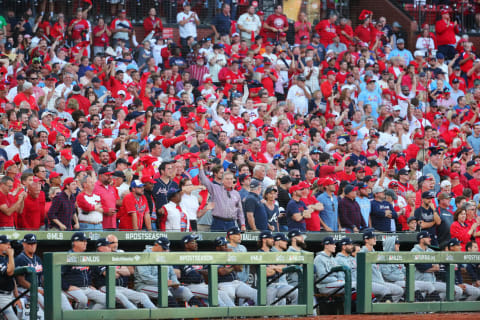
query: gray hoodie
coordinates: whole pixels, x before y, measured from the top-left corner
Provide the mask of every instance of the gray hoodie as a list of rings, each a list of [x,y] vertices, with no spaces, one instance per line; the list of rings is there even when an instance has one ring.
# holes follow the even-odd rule
[[[146,286],[158,286],[158,265],[150,265],[148,266],[136,266],[134,274],[134,285],[136,290],[139,290]],[[168,280],[170,280],[174,283],[179,283],[179,282],[175,273],[172,266],[168,266]],[[145,250],[142,252],[152,252],[152,246],[147,245]]]
[[[341,252],[336,255],[335,260],[337,264],[337,265],[341,265],[349,267],[351,271],[351,278],[352,282],[356,282],[357,280],[357,267],[356,258],[351,256],[347,256],[343,255]],[[340,279],[344,280],[345,276],[343,272],[339,272],[339,279]]]
[[[385,280],[389,282],[404,281],[406,272],[404,264],[380,264],[380,270]],[[395,251],[395,245],[396,237],[392,236],[385,239],[383,243],[383,252],[391,252]]]
[[[418,280],[434,283],[436,282],[436,278],[434,273],[430,272],[424,272],[433,266],[431,265],[433,264],[416,264],[415,267],[416,267],[415,272],[415,279]],[[412,248],[411,252],[434,252],[433,250],[428,247],[424,250],[421,248],[419,244],[417,244]]]
[[[315,269],[316,279],[319,279],[325,276],[333,267],[338,266],[337,262],[333,256],[329,256],[323,251],[318,253],[314,260],[314,265]],[[322,280],[321,280],[319,284],[326,284],[334,282],[342,279],[339,276],[339,272],[334,272]]]
[[[380,273],[380,268],[378,264],[372,264],[372,282],[383,283],[385,282],[381,272]],[[375,252],[375,250],[369,251],[366,246],[365,246],[361,248],[360,252]]]

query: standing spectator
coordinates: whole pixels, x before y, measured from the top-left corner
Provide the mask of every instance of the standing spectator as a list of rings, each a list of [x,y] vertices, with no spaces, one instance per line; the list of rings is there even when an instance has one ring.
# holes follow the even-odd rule
[[[315,27],[315,31],[320,35],[320,43],[326,48],[327,48],[329,44],[333,42],[333,37],[337,36],[337,32],[335,23],[338,17],[338,16],[335,12],[331,12],[328,18],[319,22]]]
[[[250,184],[250,190],[249,194],[244,201],[243,205],[245,214],[247,219],[248,226],[248,230],[253,231],[264,231],[269,230],[268,217],[264,206],[261,202],[262,185],[260,181],[253,179]]]
[[[301,75],[297,75],[296,80],[289,90],[287,94],[287,104],[294,106],[295,113],[299,113],[302,115],[307,115],[308,111],[308,102],[311,97],[311,93],[305,83],[306,79],[304,75],[300,74]]]
[[[458,21],[451,22],[450,13],[448,8],[440,10],[441,19],[436,22],[435,27],[436,34],[437,38],[438,51],[444,55],[447,60],[452,60],[455,54],[456,36],[459,31]]]
[[[104,19],[101,16],[98,20],[98,24],[93,28],[93,55],[95,56],[99,54],[100,53],[104,53],[106,47],[108,47],[109,43],[109,38],[112,34],[112,33],[109,28],[105,23]]]
[[[157,16],[156,9],[151,7],[148,13],[148,17],[144,19],[143,24],[146,36],[150,34],[153,30],[154,34],[154,36],[160,36],[163,31],[163,25],[161,19]]]
[[[169,162],[164,160],[160,165],[158,169],[160,176],[155,182],[152,192],[155,202],[155,207],[157,211],[157,217],[160,210],[168,201],[167,194],[170,189],[178,189],[178,184],[172,180],[175,175],[174,169],[173,162]]]
[[[119,40],[123,40],[127,48],[130,48],[130,40],[133,33],[133,27],[130,21],[126,17],[126,10],[122,9],[118,17],[112,21],[110,26],[112,37],[114,41],[113,45],[118,45]]]
[[[44,224],[45,216],[45,202],[46,204],[45,193],[41,189],[41,182],[39,178],[33,176],[33,180],[27,187],[27,195],[24,200],[24,205],[22,211],[18,211],[19,213],[17,216],[17,229],[39,230]],[[52,173],[49,178],[52,179]]]
[[[338,199],[335,193],[337,186],[337,182],[328,177],[323,180],[323,186],[325,187],[325,191],[320,195],[317,198],[318,201],[323,204],[324,209],[320,213],[320,222],[323,230],[330,232],[339,230],[338,222],[338,218],[339,206]]]
[[[111,173],[105,168],[100,168],[98,172],[98,180],[95,184],[94,193],[100,196],[103,209],[103,222],[102,220],[103,229],[114,230],[117,228],[116,218],[117,210],[117,205],[120,206],[121,204],[117,191],[115,187],[111,185]]]
[[[73,157],[70,149],[64,149],[60,151],[60,162],[56,165],[55,166],[55,172],[56,172],[62,175],[62,180],[64,180],[69,177],[74,177],[75,173],[74,170],[76,165],[76,161],[72,161]]]
[[[101,197],[97,194],[94,193],[95,184],[93,178],[90,176],[86,176],[80,181],[83,191],[77,195],[76,200],[77,205],[78,209],[78,217],[80,226],[80,230],[91,230],[102,231],[103,229],[102,220],[103,222],[103,208],[101,202]]]
[[[191,11],[191,5],[187,0],[183,4],[184,11],[178,13],[176,19],[179,26],[179,31],[180,39],[182,47],[185,47],[187,44],[187,38],[191,36],[197,41],[197,27],[200,23],[198,16],[195,12]]]
[[[169,189],[167,193],[167,198],[168,202],[164,206],[160,208],[158,216],[159,225],[158,229],[161,231],[167,231],[186,232],[190,231],[190,227],[188,217],[184,208],[183,209],[180,203],[182,197],[181,193],[182,193],[181,189]]]
[[[312,30],[312,26],[310,22],[308,22],[306,13],[302,11],[302,12],[299,13],[298,21],[296,21],[294,25],[295,33],[295,44],[300,44],[301,40],[300,39],[304,36],[306,36],[310,43],[310,33]]]
[[[75,206],[76,202],[77,182],[71,177],[64,180],[64,184],[63,191],[53,199],[52,204],[48,212],[49,227],[55,229],[62,231],[71,231],[80,227],[77,215]]]
[[[267,38],[269,42],[274,42],[278,41],[281,32],[287,32],[289,27],[287,17],[283,13],[283,9],[282,5],[276,5],[274,9],[274,13],[270,15],[264,23],[263,26],[267,31]]]
[[[436,230],[436,226],[441,225],[441,219],[438,213],[435,209],[432,199],[436,197],[434,191],[426,191],[421,193],[421,206],[415,210],[414,215],[420,228],[420,230],[424,230],[428,231],[434,245],[438,245],[437,235]]]
[[[78,8],[76,14],[75,19],[72,20],[69,25],[67,29],[69,35],[73,42],[74,41],[83,41],[84,39],[84,35],[83,37],[84,32],[88,32],[89,26],[89,25],[88,21],[83,18],[83,13],[81,8]]]
[[[147,231],[152,231],[149,209],[147,200],[144,194],[144,184],[139,181],[141,180],[133,180],[130,188],[133,192],[128,193],[123,199],[121,207],[118,214],[119,224],[118,228],[122,230],[141,230],[145,227]]]
[[[451,193],[445,192],[441,192],[438,196],[438,212],[441,219],[441,224],[437,227],[438,239],[439,243],[445,243],[451,238],[450,231],[451,226],[454,221],[454,215],[450,209]],[[448,180],[444,181],[448,183]]]
[[[212,182],[206,177],[203,166],[203,162],[201,162],[199,174],[199,178],[201,183],[206,186],[212,198],[211,200],[216,204],[212,212],[213,221],[211,227],[211,231],[226,231],[231,228],[237,223],[241,226],[241,230],[246,230],[245,223],[245,217],[243,213],[241,199],[240,195],[237,191],[233,189],[234,185],[233,184],[234,175],[230,172],[224,172],[222,179],[222,185]]]
[[[465,208],[461,207],[456,210],[454,216],[454,221],[450,228],[450,233],[451,237],[456,238],[460,241],[462,247],[462,251],[466,251],[465,247],[468,242],[474,237],[480,236],[480,232],[475,231],[479,225],[478,219],[479,220],[478,216],[474,223],[470,225],[466,223],[467,215]]]
[[[341,227],[347,230],[347,232],[354,232],[356,233],[365,228],[366,224],[363,218],[360,207],[356,199],[358,187],[350,184],[344,188],[344,197],[340,199],[338,206],[338,215]]]
[[[291,199],[288,203],[286,209],[286,215],[288,230],[299,230],[302,232],[306,232],[306,225],[305,218],[310,218],[312,213],[315,210],[311,208],[309,210],[301,199],[302,194],[301,192],[303,189],[300,185],[295,185],[290,187],[289,191],[291,195]]]
[[[23,191],[18,195],[16,201],[14,196],[11,195],[14,185],[14,179],[8,176],[5,176],[0,179],[0,228],[5,229],[14,229],[14,218],[16,212],[22,212],[24,207],[24,199],[26,198],[27,194]]]
[[[239,18],[237,22],[237,26],[240,32],[241,39],[246,41],[248,46],[252,46],[252,41],[260,32],[261,26],[262,28],[262,23],[259,17],[255,13],[255,6],[250,5],[246,13],[242,14]]]
[[[222,9],[221,13],[216,15],[212,22],[211,28],[214,31],[216,40],[218,40],[225,35],[229,35],[231,30],[231,24],[232,22],[230,13],[230,9],[231,9],[229,4],[223,3],[222,5]]]
[[[387,202],[385,199],[385,189],[381,186],[377,186],[372,189],[374,199],[371,203],[371,210],[370,217],[371,215],[372,228],[379,231],[388,232],[394,231],[395,220],[397,219],[397,214],[394,209],[391,203]]]

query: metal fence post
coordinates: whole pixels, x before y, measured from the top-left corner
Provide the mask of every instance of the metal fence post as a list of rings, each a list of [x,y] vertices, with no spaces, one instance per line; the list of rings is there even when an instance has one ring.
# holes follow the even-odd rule
[[[409,302],[414,302],[415,296],[415,282],[414,284],[415,278],[415,265],[413,264],[407,264],[406,269],[406,289],[405,287],[406,301]]]
[[[30,320],[37,320],[38,306],[38,279],[37,274],[35,269],[31,267],[28,267],[29,271],[31,275],[30,290]]]
[[[299,292],[303,298],[302,297],[303,302],[306,306],[306,313],[312,315],[313,313],[313,309],[314,303],[313,305],[314,287],[314,266],[312,262],[308,264],[302,264],[303,268],[301,276],[301,281],[302,283],[301,288],[301,292]]]
[[[208,288],[209,306],[211,307],[216,306],[214,307],[218,306],[218,265],[209,265],[208,272],[209,270],[208,277],[209,282],[208,284]]]
[[[168,307],[168,266],[164,265],[160,265],[159,267],[158,265],[158,295],[157,306],[163,308]]]
[[[267,274],[266,269],[266,265],[259,265],[257,277],[257,305],[262,306],[266,305],[266,298],[267,294],[266,280]]]
[[[44,309],[45,315],[45,319],[53,319],[57,320],[62,318],[61,302],[61,267],[54,264],[53,253],[44,253],[44,263],[45,269],[44,273],[45,291],[44,301],[45,303]]]
[[[344,308],[344,314],[347,315],[351,314],[351,299],[352,293],[351,295],[352,288],[351,271],[349,267],[344,266],[345,278],[344,293],[345,291]]]
[[[367,313],[371,312],[372,306],[371,296],[372,286],[372,276],[371,263],[367,262],[367,252],[358,252],[357,255],[357,266],[358,270],[357,275],[357,288],[363,288],[363,290],[357,290],[357,311],[360,313]]]
[[[447,264],[446,267],[447,267],[446,278],[446,300],[449,301],[454,301],[455,291],[455,264]]]
[[[107,309],[115,309],[116,305],[115,289],[116,279],[115,274],[116,276],[116,266],[107,266],[106,281],[106,297]]]

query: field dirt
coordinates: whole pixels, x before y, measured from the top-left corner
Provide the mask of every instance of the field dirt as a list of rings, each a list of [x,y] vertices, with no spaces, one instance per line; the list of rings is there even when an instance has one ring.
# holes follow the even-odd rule
[[[368,319],[377,320],[393,320],[391,319],[400,320],[429,320],[433,319],[466,320],[480,319],[480,313],[433,313],[429,314],[410,314],[398,315],[400,314],[390,315],[385,314],[377,315],[369,315],[365,314],[359,315],[334,315],[291,318],[287,317],[279,318],[267,318],[273,320],[279,319],[280,320],[314,320],[312,319],[319,320],[370,320]],[[253,320],[258,318],[245,319],[248,320]]]

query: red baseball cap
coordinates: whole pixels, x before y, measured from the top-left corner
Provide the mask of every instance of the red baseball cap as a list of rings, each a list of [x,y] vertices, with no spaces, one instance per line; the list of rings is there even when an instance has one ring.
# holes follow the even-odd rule
[[[336,184],[336,181],[329,177],[328,177],[324,179],[322,184],[323,186],[327,186],[331,185]]]
[[[63,183],[63,187],[64,189],[69,185],[75,181],[73,177],[69,177],[65,179]]]
[[[76,173],[80,172],[87,171],[85,166],[81,164],[77,165],[74,169],[75,174]]]
[[[64,175],[61,173],[57,173],[59,172],[52,171],[49,176],[49,179],[51,179],[62,176]]]
[[[141,182],[144,183],[150,183],[155,184],[155,181],[149,176],[144,176],[141,178]]]
[[[454,179],[459,179],[460,177],[460,175],[458,173],[454,172],[452,173],[451,173],[449,177],[453,180]]]
[[[331,70],[327,72],[327,76],[332,75],[336,75],[336,72],[332,70]]]
[[[4,171],[8,171],[6,170],[11,166],[17,164],[12,160],[8,160],[10,161],[6,161],[4,164]]]
[[[417,138],[421,139],[425,138],[424,137],[423,133],[419,132],[418,132],[414,134],[413,139],[417,139]]]
[[[304,125],[304,120],[300,118],[296,120],[296,125],[300,126]]]
[[[66,160],[71,160],[73,157],[71,151],[72,150],[67,149],[63,149],[60,153],[61,156],[65,157]]]

